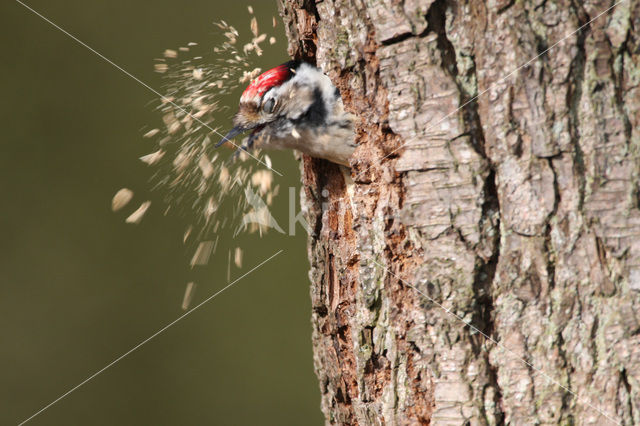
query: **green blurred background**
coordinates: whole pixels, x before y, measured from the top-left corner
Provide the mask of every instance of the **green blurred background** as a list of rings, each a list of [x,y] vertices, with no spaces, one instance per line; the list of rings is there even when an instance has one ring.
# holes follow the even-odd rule
[[[10,0],[1,4],[2,61],[0,66],[1,112],[0,194],[3,205],[0,215],[0,337],[0,424],[18,424],[182,314],[181,305],[186,283],[195,279],[198,283],[192,307],[227,284],[228,251],[241,246],[245,254],[242,268],[231,267],[232,280],[282,248],[285,252],[32,420],[29,424],[48,425],[91,424],[125,425],[224,424],[322,424],[318,386],[313,375],[305,234],[299,226],[295,237],[271,232],[261,238],[255,234],[223,239],[209,266],[194,272],[187,266],[192,251],[181,244],[185,221],[178,216],[163,216],[159,193],[149,193],[149,169],[137,159],[150,151],[149,141],[142,139],[142,129],[161,120],[149,103],[158,97],[20,5]],[[120,0],[62,1],[29,0],[24,2],[154,88],[162,89],[161,77],[153,71],[153,60],[167,48],[175,49],[191,41],[213,46],[217,38],[212,22],[224,18],[246,35],[250,29],[246,1],[133,2]],[[276,179],[283,189],[272,210],[280,225],[287,230],[287,186],[299,186],[299,169],[290,152],[272,155],[274,167],[286,176]],[[140,225],[125,225],[125,215],[110,212],[111,197],[123,186],[136,192],[135,205],[149,197],[154,203]],[[264,70],[286,60],[286,45],[281,24],[277,27],[275,51],[262,57],[260,65]],[[278,16],[275,2],[255,1],[253,7],[262,27],[271,28],[271,16]],[[226,101],[235,107],[237,97]]]

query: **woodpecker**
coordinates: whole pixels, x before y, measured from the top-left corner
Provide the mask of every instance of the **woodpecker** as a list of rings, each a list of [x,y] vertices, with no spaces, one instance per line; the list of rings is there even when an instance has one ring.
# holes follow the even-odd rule
[[[219,146],[236,136],[251,131],[239,149],[249,150],[253,148],[274,149],[295,149],[316,158],[322,158],[338,164],[349,166],[349,158],[355,149],[355,141],[352,115],[346,112],[339,92],[327,76],[314,66],[304,62],[290,61],[261,74],[250,83],[241,96],[238,111],[233,120],[234,127],[228,132],[216,146]]]

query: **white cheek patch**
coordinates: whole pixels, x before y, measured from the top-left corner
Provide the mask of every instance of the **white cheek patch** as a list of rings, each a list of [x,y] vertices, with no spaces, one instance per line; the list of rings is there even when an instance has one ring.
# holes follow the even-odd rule
[[[292,120],[297,120],[305,113],[311,104],[312,100],[312,95],[307,87],[301,86],[295,82],[292,81],[274,90],[274,99],[283,98],[281,103],[282,107],[281,114]]]

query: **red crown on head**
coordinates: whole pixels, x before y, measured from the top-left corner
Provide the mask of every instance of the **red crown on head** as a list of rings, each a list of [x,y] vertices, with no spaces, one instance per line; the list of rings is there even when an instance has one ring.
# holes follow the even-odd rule
[[[287,81],[291,76],[291,70],[288,62],[286,63],[271,69],[258,76],[257,78],[253,80],[243,93],[241,99],[247,100],[256,97],[261,97],[266,91]]]

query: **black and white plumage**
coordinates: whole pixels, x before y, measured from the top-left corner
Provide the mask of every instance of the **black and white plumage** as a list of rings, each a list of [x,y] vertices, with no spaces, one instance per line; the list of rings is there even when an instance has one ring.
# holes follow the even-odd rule
[[[349,158],[355,149],[352,115],[345,112],[339,92],[326,75],[310,64],[290,61],[262,74],[252,81],[241,97],[238,111],[234,118],[234,127],[220,142],[218,146],[230,139],[247,131],[252,131],[242,148],[285,149],[295,149],[313,157],[326,159],[335,163],[348,166]]]

